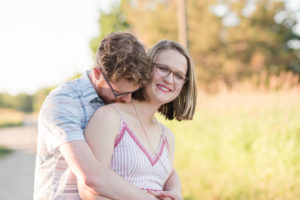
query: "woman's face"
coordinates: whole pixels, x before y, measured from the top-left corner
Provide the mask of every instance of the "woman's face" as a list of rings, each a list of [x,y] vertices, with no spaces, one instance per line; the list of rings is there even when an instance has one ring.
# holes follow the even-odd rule
[[[172,101],[180,94],[187,72],[187,61],[185,57],[176,50],[166,49],[168,50],[162,50],[157,56],[156,60],[154,61],[153,76],[152,82],[146,87],[146,95],[148,100],[153,104],[158,105],[162,105]]]

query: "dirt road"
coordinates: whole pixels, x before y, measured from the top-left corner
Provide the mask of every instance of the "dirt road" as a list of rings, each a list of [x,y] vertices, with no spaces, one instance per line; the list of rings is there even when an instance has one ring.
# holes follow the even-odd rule
[[[36,145],[37,131],[36,126],[31,124],[30,126],[11,128],[0,129],[0,145],[14,150],[14,152],[6,156],[0,158],[0,200],[32,200],[34,175],[35,157]]]

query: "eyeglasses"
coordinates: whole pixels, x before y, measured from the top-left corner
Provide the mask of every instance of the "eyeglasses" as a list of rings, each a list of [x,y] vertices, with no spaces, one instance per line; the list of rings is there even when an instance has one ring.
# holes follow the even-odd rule
[[[164,78],[171,74],[172,72],[174,83],[179,84],[184,84],[188,79],[188,77],[187,77],[181,73],[179,72],[175,72],[170,69],[165,65],[160,64],[156,63],[154,63],[155,68],[155,72],[160,76]]]
[[[108,85],[113,94],[115,98],[115,99],[123,97],[133,93],[137,91],[137,90],[131,92],[127,92],[120,94],[115,91],[112,86],[107,76],[103,71],[100,66],[99,68],[103,76],[105,81]]]

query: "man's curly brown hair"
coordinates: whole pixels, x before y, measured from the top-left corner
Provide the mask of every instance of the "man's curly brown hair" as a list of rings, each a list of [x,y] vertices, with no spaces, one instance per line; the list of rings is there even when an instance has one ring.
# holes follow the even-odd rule
[[[126,32],[115,32],[107,35],[101,42],[96,55],[96,60],[97,64],[107,76],[110,80],[114,82],[124,79],[130,82],[140,84],[138,85],[142,86],[146,85],[151,79],[152,67],[151,69],[152,64],[151,60],[147,54],[143,45],[139,42],[135,36],[130,33]]]

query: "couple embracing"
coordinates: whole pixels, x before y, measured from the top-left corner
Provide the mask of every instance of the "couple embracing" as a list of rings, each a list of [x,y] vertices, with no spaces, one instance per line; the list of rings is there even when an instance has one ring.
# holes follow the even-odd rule
[[[36,163],[34,193],[34,200],[61,200],[68,199],[77,200],[104,199],[127,200],[148,200],[161,199],[182,200],[180,179],[173,166],[175,142],[173,134],[168,128],[157,121],[154,115],[156,111],[163,115],[166,119],[191,120],[194,113],[196,101],[196,88],[194,70],[191,60],[186,50],[176,42],[168,40],[163,40],[154,45],[147,53],[141,43],[132,34],[124,32],[116,32],[108,35],[101,41],[96,56],[97,66],[83,74],[80,78],[62,85],[51,92],[44,102],[40,112],[38,126],[38,145]]]

